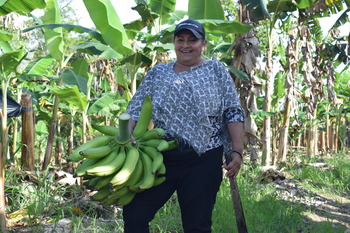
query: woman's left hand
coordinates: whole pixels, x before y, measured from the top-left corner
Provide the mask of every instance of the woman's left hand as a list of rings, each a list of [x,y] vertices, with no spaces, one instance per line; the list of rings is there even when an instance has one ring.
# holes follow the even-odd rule
[[[238,174],[241,167],[242,161],[242,160],[241,156],[237,153],[232,152],[234,153],[231,154],[232,158],[232,161],[227,165],[223,165],[223,168],[227,170],[226,175],[228,177],[236,177]]]

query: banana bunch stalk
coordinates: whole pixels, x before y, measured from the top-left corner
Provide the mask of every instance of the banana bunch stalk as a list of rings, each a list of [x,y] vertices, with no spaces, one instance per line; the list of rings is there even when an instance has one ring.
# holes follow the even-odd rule
[[[132,134],[133,138],[137,141],[132,142],[130,136],[129,125],[130,115],[126,113],[122,113],[119,117],[119,128],[113,126],[93,125],[93,128],[103,134],[79,146],[68,158],[69,161],[80,162],[74,174],[76,176],[82,177],[84,181],[84,185],[91,189],[96,191],[91,198],[105,205],[111,205],[124,206],[131,202],[137,193],[158,185],[165,181],[166,168],[163,162],[163,151],[173,149],[177,147],[177,140],[168,141],[163,139],[165,131],[160,128],[148,129],[152,118],[152,102],[150,96],[146,96],[142,104],[140,115]]]

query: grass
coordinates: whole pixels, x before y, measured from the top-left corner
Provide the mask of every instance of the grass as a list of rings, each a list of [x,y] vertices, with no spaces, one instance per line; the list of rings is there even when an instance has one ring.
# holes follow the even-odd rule
[[[33,232],[44,232],[44,222],[55,222],[66,217],[72,221],[72,232],[94,232],[98,233],[111,232],[123,232],[123,224],[121,216],[121,209],[106,209],[104,214],[91,202],[87,200],[83,207],[75,201],[82,196],[82,191],[79,186],[61,186],[54,182],[54,177],[46,171],[34,174],[38,177],[36,186],[29,182],[20,182],[25,178],[13,173],[7,173],[6,197],[8,198],[7,213],[11,213],[23,209],[28,210],[21,221],[26,224],[26,228],[32,229]],[[322,213],[324,218],[319,222],[309,217],[314,214],[319,214],[314,207],[301,202],[281,198],[281,194],[274,183],[268,184],[263,184],[259,181],[262,174],[259,168],[246,163],[237,180],[248,229],[249,233],[275,233],[313,232],[318,233],[343,232],[347,229],[341,225],[334,226],[331,214]],[[297,166],[293,164],[286,169],[295,180],[300,180],[298,185],[311,197],[323,194],[336,195],[346,197],[350,192],[350,160],[349,155],[338,154],[331,157],[323,158],[324,162],[333,166],[328,169],[321,169],[306,165],[316,159],[306,160]],[[213,213],[213,233],[228,233],[237,232],[233,206],[228,179],[225,178],[218,193],[217,200]],[[156,215],[150,225],[151,233],[182,233],[180,209],[175,194]]]

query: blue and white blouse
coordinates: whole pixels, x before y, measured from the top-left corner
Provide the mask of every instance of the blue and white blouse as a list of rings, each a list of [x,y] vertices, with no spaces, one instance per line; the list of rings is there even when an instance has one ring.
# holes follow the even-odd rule
[[[230,145],[231,141],[228,134],[227,124],[231,122],[244,122],[244,112],[241,106],[234,83],[229,73],[221,62],[216,60],[206,60],[205,62],[197,66],[192,67],[187,71],[176,73],[174,69],[175,62],[160,64],[152,68],[147,74],[141,83],[132,99],[127,107],[127,111],[131,116],[133,120],[137,121],[143,101],[146,95],[150,95],[153,103],[153,114],[152,118],[155,127],[163,128],[166,134],[166,138],[173,138],[192,147],[199,155],[211,149],[224,145],[225,151],[231,149]]]

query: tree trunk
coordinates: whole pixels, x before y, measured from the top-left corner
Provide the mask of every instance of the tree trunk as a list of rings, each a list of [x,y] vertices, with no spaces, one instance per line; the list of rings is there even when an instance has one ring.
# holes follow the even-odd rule
[[[28,93],[24,93],[21,98],[22,105],[26,108],[25,109],[27,110],[22,112],[22,146],[21,164],[23,168],[30,171],[34,171],[35,166],[34,165],[34,145],[35,133],[34,120],[34,116],[32,108],[32,96]]]
[[[53,110],[51,123],[49,133],[47,144],[46,148],[45,153],[44,161],[42,166],[42,170],[45,170],[50,162],[52,155],[53,146],[54,142],[54,138],[56,130],[57,124],[57,117],[60,100],[59,96],[56,94],[55,93],[54,105]],[[62,77],[59,77],[57,84],[59,86],[61,86],[63,82],[62,79]],[[59,68],[56,72],[58,76],[60,72],[60,69]]]
[[[14,155],[17,149],[18,127],[18,121],[16,118],[13,123],[12,132],[13,137],[12,138],[12,143],[10,149],[11,156],[12,155]]]
[[[53,109],[51,125],[50,126],[49,134],[46,148],[45,153],[44,161],[42,166],[42,170],[45,170],[49,164],[52,156],[53,145],[54,143],[54,138],[56,130],[57,124],[57,118],[58,108],[60,101],[59,95],[55,94],[54,109]]]
[[[269,41],[269,45],[267,49],[266,73],[266,79],[267,77],[265,90],[264,111],[267,112],[271,112],[271,106],[274,84],[274,77],[272,77],[272,42],[270,37]],[[271,146],[271,118],[270,116],[266,116],[264,117],[263,126],[263,140],[262,161],[262,165],[268,166],[271,165],[272,161]]]
[[[327,152],[326,151],[325,134],[325,131],[321,130],[319,133],[320,147],[322,148],[320,148],[322,152],[323,153]]]
[[[6,78],[2,77],[3,79],[1,83],[3,93],[2,104],[3,107],[0,110],[1,127],[0,132],[0,167],[0,228],[1,232],[5,232],[6,226],[6,213],[5,190],[5,169],[6,159],[8,147],[8,138],[7,115],[7,88],[8,84]]]
[[[283,122],[281,127],[280,134],[278,157],[278,162],[284,162],[287,160],[288,140],[288,131],[290,123],[290,113],[291,103],[288,97],[288,95],[287,93],[284,108]]]
[[[328,139],[329,151],[327,152],[332,153],[334,152],[334,140],[333,142],[334,135],[333,124],[331,121],[328,127],[328,133],[329,131]]]

